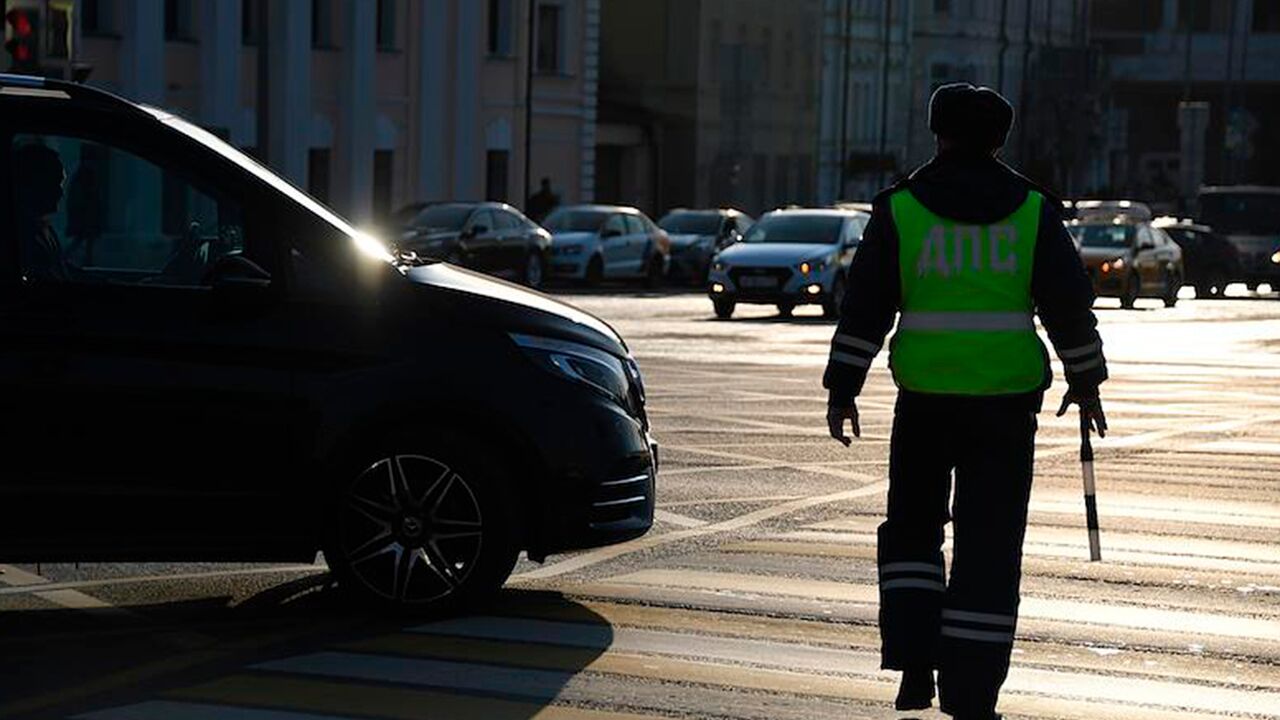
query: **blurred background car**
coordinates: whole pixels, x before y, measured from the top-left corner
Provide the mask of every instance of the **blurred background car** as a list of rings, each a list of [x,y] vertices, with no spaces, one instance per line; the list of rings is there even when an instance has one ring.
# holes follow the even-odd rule
[[[1093,282],[1095,294],[1101,297],[1117,297],[1124,308],[1132,308],[1139,297],[1161,298],[1167,308],[1175,305],[1185,276],[1181,248],[1162,230],[1152,226],[1151,222],[1115,218],[1108,220],[1101,218],[1090,220],[1074,220],[1067,226],[1080,250],[1081,256]]]
[[[1216,186],[1202,188],[1198,198],[1198,222],[1212,228],[1228,240],[1238,251],[1243,280],[1251,290],[1256,290],[1260,284],[1268,284],[1274,289],[1280,287],[1280,187],[1250,186]]]
[[[1234,245],[1211,228],[1195,223],[1190,220],[1170,217],[1161,217],[1153,221],[1153,226],[1164,230],[1183,252],[1184,282],[1195,287],[1197,298],[1220,298],[1230,283],[1242,281],[1239,254]]]
[[[735,209],[712,209],[700,210],[676,209],[664,216],[658,223],[659,227],[666,231],[671,243],[669,277],[700,286],[706,282],[713,257],[720,250],[740,240],[754,222],[753,218]]]
[[[709,279],[709,293],[717,317],[724,319],[731,317],[738,303],[775,304],[782,316],[789,316],[798,304],[821,304],[826,318],[838,318],[845,291],[846,273],[870,217],[866,212],[834,209],[788,209],[767,213],[754,224],[740,242],[721,251],[714,260]]]
[[[594,286],[606,279],[639,279],[651,287],[659,285],[667,271],[670,251],[670,241],[667,233],[641,212],[633,207],[606,205],[576,205],[558,208],[545,219],[544,226],[552,235],[552,272],[555,277],[582,281],[589,286]]]
[[[441,260],[489,274],[518,281],[530,287],[538,288],[543,285],[550,259],[551,235],[512,206],[497,202],[455,202],[426,205],[400,226],[396,250],[410,251],[422,258]]]

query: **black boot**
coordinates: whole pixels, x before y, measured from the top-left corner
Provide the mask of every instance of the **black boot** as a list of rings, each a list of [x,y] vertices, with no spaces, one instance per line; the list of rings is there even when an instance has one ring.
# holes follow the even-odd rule
[[[918,669],[904,670],[895,704],[895,709],[901,711],[929,709],[932,705],[932,701],[935,695],[935,688],[934,677],[932,669]]]

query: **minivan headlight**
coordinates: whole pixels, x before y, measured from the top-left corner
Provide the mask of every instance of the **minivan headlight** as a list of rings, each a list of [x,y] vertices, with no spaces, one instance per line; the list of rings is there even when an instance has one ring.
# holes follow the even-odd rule
[[[575,342],[537,336],[510,334],[512,339],[534,363],[555,375],[588,386],[624,405],[628,404],[630,384],[628,380],[630,367],[617,357],[596,348]]]

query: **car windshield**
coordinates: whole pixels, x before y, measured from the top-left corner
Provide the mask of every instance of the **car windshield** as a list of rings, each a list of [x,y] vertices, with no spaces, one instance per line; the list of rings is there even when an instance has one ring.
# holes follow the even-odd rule
[[[1200,199],[1200,221],[1221,233],[1252,235],[1280,235],[1280,194],[1236,192],[1205,193]]]
[[[1135,226],[1109,224],[1107,225],[1082,225],[1070,227],[1070,232],[1080,243],[1082,247],[1113,248],[1122,248],[1130,245],[1135,234]]]
[[[444,205],[429,207],[423,211],[409,224],[413,227],[453,231],[461,229],[470,215],[472,210],[470,206]]]
[[[833,244],[838,241],[844,218],[839,216],[829,215],[787,214],[764,218],[753,226],[742,240],[749,243]]]
[[[605,211],[593,210],[566,210],[554,211],[547,219],[543,225],[552,232],[596,232],[611,214]]]
[[[712,213],[695,213],[685,212],[669,214],[658,223],[661,228],[672,234],[715,235],[719,232],[721,221],[721,215]]]

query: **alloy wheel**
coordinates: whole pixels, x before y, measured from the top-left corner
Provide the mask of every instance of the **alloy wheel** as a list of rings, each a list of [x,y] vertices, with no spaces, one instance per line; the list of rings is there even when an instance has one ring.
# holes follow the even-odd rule
[[[384,599],[408,605],[429,603],[451,595],[464,585],[480,557],[484,526],[479,504],[469,483],[452,468],[432,458],[416,455],[398,455],[378,460],[355,479],[342,503],[340,521],[340,550],[351,574],[370,591]]]

